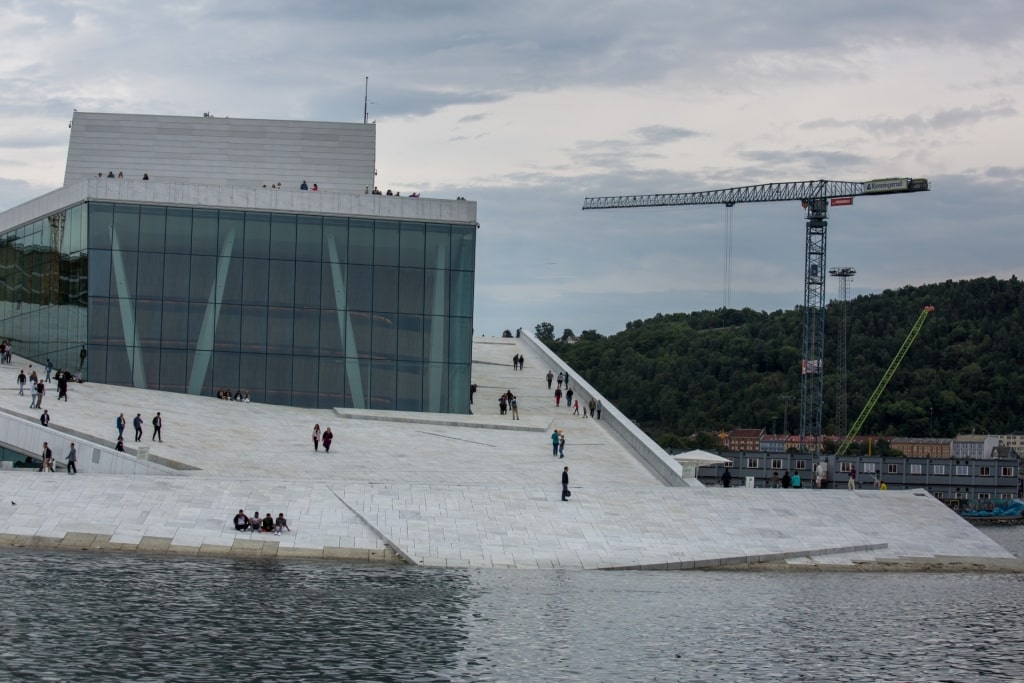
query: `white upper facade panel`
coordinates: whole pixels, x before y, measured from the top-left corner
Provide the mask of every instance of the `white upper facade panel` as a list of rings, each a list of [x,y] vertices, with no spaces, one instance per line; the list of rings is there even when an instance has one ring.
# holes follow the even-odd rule
[[[155,182],[259,188],[281,183],[282,189],[298,189],[304,179],[311,188],[315,182],[321,191],[362,194],[366,188],[374,186],[376,125],[371,124],[148,115],[74,112],[64,182],[67,186],[84,179],[123,173],[125,179],[140,180],[145,173]]]

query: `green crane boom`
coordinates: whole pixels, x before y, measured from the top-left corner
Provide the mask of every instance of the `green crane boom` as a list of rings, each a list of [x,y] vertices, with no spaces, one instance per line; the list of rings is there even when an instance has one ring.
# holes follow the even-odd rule
[[[844,455],[858,433],[905,356],[919,334],[928,315],[935,310],[933,306],[925,306],[910,332],[858,417],[837,450],[835,455]]]

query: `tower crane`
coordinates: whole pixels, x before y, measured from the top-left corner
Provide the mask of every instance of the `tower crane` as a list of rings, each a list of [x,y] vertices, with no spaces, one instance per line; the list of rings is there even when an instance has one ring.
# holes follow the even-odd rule
[[[825,326],[824,312],[826,271],[827,206],[851,205],[855,196],[897,194],[931,190],[928,179],[903,177],[873,180],[865,182],[822,180],[774,183],[708,191],[667,194],[654,194],[584,198],[583,210],[600,209],[680,206],[723,204],[728,207],[738,203],[800,201],[805,211],[806,224],[804,282],[800,444],[803,452],[805,441],[810,440],[816,452],[820,452],[824,385],[823,371]]]
[[[935,310],[934,306],[925,306],[908,335],[856,420],[836,451],[837,456],[844,455],[855,438],[905,356],[919,334],[928,315]]]

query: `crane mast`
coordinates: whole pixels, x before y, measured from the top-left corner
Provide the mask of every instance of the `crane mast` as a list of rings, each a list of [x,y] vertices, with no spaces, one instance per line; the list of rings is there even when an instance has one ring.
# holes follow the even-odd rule
[[[805,251],[800,436],[801,451],[806,450],[805,443],[811,442],[814,452],[820,453],[824,386],[825,293],[828,204],[850,204],[854,196],[897,194],[930,190],[929,180],[919,178],[884,178],[865,182],[818,180],[764,184],[717,190],[668,194],[649,194],[584,198],[583,210],[724,204],[788,201],[800,201],[805,210]]]

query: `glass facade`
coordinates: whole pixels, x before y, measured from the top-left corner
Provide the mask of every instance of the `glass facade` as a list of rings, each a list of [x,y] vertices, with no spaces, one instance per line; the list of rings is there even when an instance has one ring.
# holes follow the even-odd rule
[[[89,201],[59,214],[64,235],[57,241],[53,216],[4,235],[4,320],[17,352],[38,359],[50,353],[56,365],[77,367],[81,342],[87,343],[86,378],[97,382],[214,396],[218,390],[248,391],[253,401],[307,407],[340,407],[466,413],[469,409],[476,226],[357,217],[306,215]]]
[[[57,368],[78,369],[80,348],[87,343],[87,283],[88,266],[85,241],[87,218],[86,207],[82,204],[35,221],[0,235],[0,337],[11,340],[14,353],[37,361],[42,367],[50,358]]]

